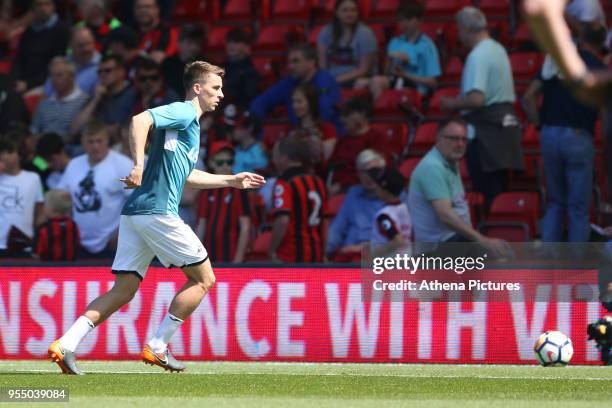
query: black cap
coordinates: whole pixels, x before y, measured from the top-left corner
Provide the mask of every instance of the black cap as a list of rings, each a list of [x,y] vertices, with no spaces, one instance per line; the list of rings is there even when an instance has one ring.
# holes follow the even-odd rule
[[[405,188],[405,179],[398,170],[392,167],[388,167],[384,168],[374,168],[367,171],[369,175],[376,183],[380,187],[394,196],[398,197]]]

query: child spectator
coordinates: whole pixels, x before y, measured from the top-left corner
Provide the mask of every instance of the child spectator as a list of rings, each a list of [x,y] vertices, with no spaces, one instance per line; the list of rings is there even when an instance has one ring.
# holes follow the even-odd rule
[[[385,206],[378,210],[374,218],[372,233],[372,244],[374,248],[374,252],[378,254],[387,254],[396,252],[399,249],[411,243],[411,230],[412,224],[407,205],[400,200],[400,196],[405,186],[405,179],[395,168],[387,167],[383,169],[377,168],[371,169],[368,173],[375,183],[374,191],[376,195],[381,201],[385,202]]]
[[[233,128],[230,132],[232,141],[236,144],[235,151],[235,160],[233,168],[233,173],[248,172],[254,172],[257,170],[265,169],[268,165],[268,159],[261,143],[255,138],[261,129],[261,125],[259,119],[247,111],[242,113],[238,113],[236,118],[233,122]]]
[[[224,64],[225,71],[224,84],[224,92],[226,95],[226,100],[235,104],[242,109],[247,109],[250,103],[254,100],[258,93],[258,88],[261,81],[260,75],[255,69],[251,55],[251,35],[243,30],[236,28],[227,33],[226,58]]]
[[[36,236],[35,252],[39,259],[43,261],[75,261],[79,245],[79,232],[78,227],[75,222],[71,219],[72,207],[72,202],[70,193],[60,190],[49,190],[45,196],[44,210],[47,221],[38,229]]]
[[[359,6],[356,0],[336,0],[333,21],[322,29],[317,39],[317,44],[320,67],[328,71],[336,80],[341,87],[352,87],[358,78],[368,77],[376,72],[378,46],[376,37],[371,28],[359,21]]]
[[[374,99],[378,98],[385,89],[392,88],[399,89],[407,87],[416,87],[419,93],[426,95],[437,86],[437,79],[441,74],[438,52],[434,42],[425,34],[421,31],[420,27],[425,6],[419,3],[403,3],[398,7],[398,25],[402,33],[391,40],[387,48],[387,56],[385,66],[385,75],[360,79],[356,84],[356,88],[369,88]]]
[[[20,256],[28,255],[28,248],[34,235],[35,226],[41,224],[44,218],[43,209],[43,199],[42,184],[38,174],[22,169],[20,162],[20,145],[23,141],[6,136],[0,137],[0,212],[2,216],[2,224],[0,228],[0,255]]]
[[[251,196],[248,190],[241,190],[229,188],[203,190],[199,198],[196,234],[206,244],[211,260],[217,262],[226,262],[241,263],[244,259],[251,232],[251,219],[252,213]],[[210,150],[208,164],[211,171],[216,174],[232,174],[235,151],[230,143],[223,141],[212,143]]]
[[[57,187],[70,160],[70,158],[66,151],[64,142],[61,136],[55,133],[45,133],[40,137],[36,146],[36,152],[47,164],[50,171],[45,181],[45,185],[47,189],[53,189]]]

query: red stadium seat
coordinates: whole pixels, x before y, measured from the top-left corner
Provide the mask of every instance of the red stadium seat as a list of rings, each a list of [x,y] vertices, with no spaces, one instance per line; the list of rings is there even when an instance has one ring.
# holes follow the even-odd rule
[[[0,74],[9,74],[11,71],[12,62],[9,60],[3,60],[5,61],[0,61]]]
[[[398,7],[400,3],[400,0],[377,0],[372,3],[370,11],[369,19],[373,20],[376,19],[390,19],[395,18]]]
[[[214,9],[219,6],[216,1],[196,0],[185,0],[176,2],[172,19],[174,23],[187,22],[208,22],[212,21],[218,17],[218,10]]]
[[[455,97],[459,96],[460,92],[459,88],[441,88],[435,91],[429,102],[429,106],[427,112],[428,116],[436,117],[440,117],[445,115],[440,108],[440,101],[442,97]]]
[[[421,159],[420,157],[411,157],[413,158],[408,158],[403,161],[400,165],[399,170],[402,175],[408,180],[409,180],[411,176]]]
[[[346,88],[342,88],[340,89],[341,97],[342,101],[346,101],[354,97],[359,97],[357,96],[365,97],[369,95],[369,90],[367,89],[358,89]]]
[[[321,31],[325,26],[325,24],[321,24],[314,27],[310,29],[309,33],[308,38],[309,43],[316,45],[317,43],[318,36]]]
[[[424,16],[427,18],[436,18],[453,19],[456,12],[458,11],[463,7],[472,3],[468,0],[427,0],[425,3],[425,12]]]
[[[313,1],[309,0],[272,0],[269,15],[269,20],[278,21],[299,21],[305,24],[308,22]]]
[[[269,25],[261,28],[257,39],[254,45],[254,51],[272,51],[283,54],[286,53],[287,47],[291,39],[298,40],[304,36],[303,27],[296,25],[286,25]]]
[[[268,248],[270,247],[270,243],[272,235],[272,231],[264,231],[257,236],[252,245],[252,248],[250,252],[247,256],[247,261],[258,261],[260,262],[269,260],[268,253]]]
[[[458,84],[461,80],[464,65],[460,58],[456,57],[452,57],[449,62],[447,66],[441,79],[444,82]]]
[[[453,54],[458,43],[458,34],[456,24],[452,23],[439,22],[432,22],[428,21],[421,24],[421,31],[427,35],[431,40],[435,42],[438,47],[447,48],[445,49]]]
[[[460,174],[465,190],[467,191],[471,190],[472,186],[472,183],[470,178],[466,160],[465,159],[460,161]]]
[[[399,90],[389,89],[383,92],[379,98],[375,101],[374,110],[374,115],[378,116],[404,117],[405,115],[399,107],[399,103],[403,104],[414,105],[417,98],[415,89],[403,89]]]
[[[594,144],[596,150],[600,151],[603,149],[604,141],[604,136],[603,132],[602,121],[598,120],[595,127],[594,132],[593,138]]]
[[[346,196],[346,193],[341,193],[329,197],[327,204],[327,211],[326,216],[330,218],[334,218],[339,212],[342,206],[344,200]]]
[[[254,67],[261,76],[266,87],[271,85],[275,83],[278,79],[280,72],[280,66],[282,63],[273,58],[269,57],[254,57],[253,60]]]
[[[529,125],[523,130],[522,145],[525,153],[539,153],[540,149],[539,132],[534,125]]]
[[[34,92],[36,93],[25,94],[23,98],[27,108],[30,115],[31,117],[35,112],[37,107],[40,102],[44,97],[44,93],[42,92]]]
[[[530,234],[528,224],[521,222],[491,222],[484,222],[479,225],[479,231],[488,237],[502,239],[511,242],[526,242],[530,241]]]
[[[524,53],[510,53],[510,61],[515,82],[516,81],[531,81],[537,73],[541,66],[543,61],[543,56],[541,53],[533,52],[528,52]]]
[[[437,123],[433,122],[428,122],[420,125],[416,131],[414,138],[409,149],[410,155],[422,155],[429,151],[434,144],[436,143],[436,139],[438,127]]]
[[[400,157],[404,151],[408,140],[408,128],[406,124],[400,123],[373,123],[369,126],[383,135],[384,139],[380,141],[381,146],[385,146],[385,151],[392,152],[392,154],[396,159]]]
[[[474,5],[481,9],[487,17],[506,17],[510,16],[511,9],[510,8],[510,0],[474,0]]]
[[[481,192],[470,191],[466,192],[465,196],[469,206],[470,212],[471,221],[473,226],[477,226],[483,217],[484,213],[484,196]]]
[[[222,10],[221,17],[222,21],[227,22],[239,22],[251,25],[253,19],[254,11],[252,7],[254,3],[252,0],[227,0],[224,9]]]
[[[262,128],[263,135],[262,138],[265,147],[271,150],[274,146],[277,141],[286,137],[290,129],[290,125],[286,124],[264,124]]]
[[[207,36],[207,40],[206,49],[207,52],[225,52],[226,44],[227,33],[237,27],[229,26],[215,26],[217,27],[212,27]]]
[[[537,192],[504,192],[495,197],[491,205],[489,214],[486,218],[486,221],[507,222],[523,222],[528,226],[530,237],[533,238],[536,236],[537,224],[540,214],[539,196]]]
[[[387,40],[385,30],[385,26],[381,24],[370,24],[370,27],[373,31],[376,37],[377,43],[380,51],[382,48],[383,50],[385,49],[387,44]]]

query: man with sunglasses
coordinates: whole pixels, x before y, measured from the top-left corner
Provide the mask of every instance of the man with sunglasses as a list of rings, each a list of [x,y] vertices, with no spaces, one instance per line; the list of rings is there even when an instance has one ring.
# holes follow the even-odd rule
[[[466,152],[468,140],[466,123],[458,118],[439,122],[436,145],[423,157],[412,174],[409,187],[408,205],[413,224],[415,241],[425,243],[456,242],[477,242],[497,255],[506,252],[507,244],[502,240],[486,237],[472,227],[469,209],[459,170],[459,164]]]
[[[136,66],[135,78],[133,90],[136,94],[136,102],[133,109],[134,113],[175,102],[180,100],[179,95],[165,84],[162,74],[160,65],[151,59],[141,59]]]
[[[130,84],[127,78],[127,72],[124,61],[120,56],[110,54],[103,57],[98,68],[99,83],[96,88],[94,96],[75,119],[71,126],[71,133],[76,134],[93,118],[107,125],[118,125],[129,120],[133,112],[133,107],[135,103],[135,93],[130,91]]]
[[[193,231],[178,215],[178,208],[184,188],[208,189],[230,187],[239,189],[258,188],[265,184],[265,179],[259,175],[245,172],[234,175],[212,174],[195,169],[200,147],[200,117],[205,113],[214,111],[223,97],[222,86],[223,69],[203,61],[196,61],[187,65],[183,77],[186,95],[185,101],[162,106],[142,112],[132,118],[129,142],[134,166],[128,175],[121,179],[127,189],[134,189],[123,208],[119,223],[119,240],[112,271],[116,276],[113,288],[93,301],[62,337],[51,344],[47,355],[67,374],[83,374],[76,365],[75,350],[84,337],[118,310],[132,300],[146,274],[150,263],[156,256],[165,267],[180,267],[188,280],[175,296],[160,326],[144,347],[141,357],[144,362],[170,371],[179,372],[185,370],[185,365],[175,359],[168,349],[168,343],[184,321],[194,312],[216,281],[207,251]],[[149,153],[146,169],[144,163],[145,148],[151,132]]]

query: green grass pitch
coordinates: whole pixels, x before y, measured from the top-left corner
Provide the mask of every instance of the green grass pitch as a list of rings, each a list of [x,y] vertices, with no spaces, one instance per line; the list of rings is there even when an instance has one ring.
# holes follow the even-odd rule
[[[288,407],[394,407],[398,406],[434,408],[441,407],[459,408],[468,407],[551,407],[560,408],[612,406],[612,367],[571,366],[564,368],[545,368],[536,366],[384,364],[334,364],[197,362],[187,363],[187,372],[170,374],[138,362],[81,361],[80,366],[88,375],[79,377],[60,375],[57,366],[46,361],[14,361],[2,360],[0,364],[0,387],[68,387],[70,403],[19,403],[14,406],[36,406],[147,407]]]

